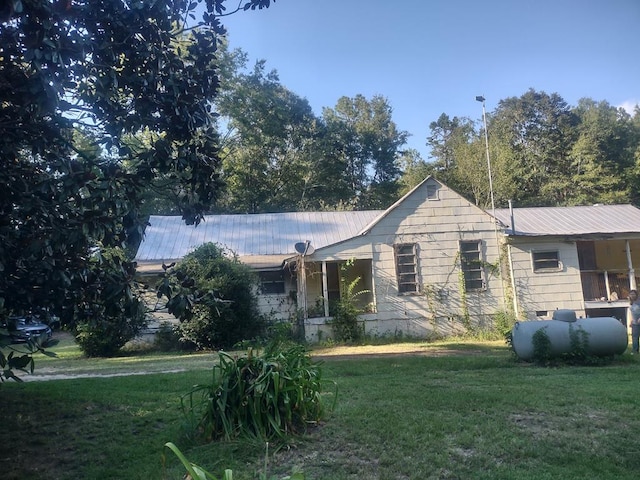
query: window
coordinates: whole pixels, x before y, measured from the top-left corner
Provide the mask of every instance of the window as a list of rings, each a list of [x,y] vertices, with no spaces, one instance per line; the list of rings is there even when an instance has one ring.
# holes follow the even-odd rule
[[[460,242],[461,266],[464,278],[465,291],[485,289],[484,272],[481,259],[481,242],[476,240],[477,241],[464,241]]]
[[[426,184],[427,199],[430,200],[437,200],[439,199],[438,194],[438,186],[434,184],[428,184],[427,186]]]
[[[419,291],[417,268],[417,244],[400,244],[394,246],[397,278],[398,284],[398,291],[400,294],[407,293],[415,293]]]
[[[533,266],[533,272],[546,271],[556,271],[561,268],[560,264],[558,251],[540,251],[536,252],[532,252]]]
[[[261,285],[261,292],[263,295],[276,294],[285,294],[285,288],[284,279],[282,271],[260,271],[259,274]]]

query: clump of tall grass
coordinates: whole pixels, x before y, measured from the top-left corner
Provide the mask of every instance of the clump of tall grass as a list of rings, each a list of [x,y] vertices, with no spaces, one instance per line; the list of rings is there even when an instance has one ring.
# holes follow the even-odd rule
[[[303,346],[295,344],[284,347],[275,345],[267,348],[260,354],[249,348],[247,355],[235,358],[223,352],[219,353],[219,362],[213,367],[211,383],[196,386],[182,398],[182,406],[193,433],[204,440],[229,439],[246,436],[264,439],[283,438],[304,432],[307,427],[318,423],[325,411],[321,395],[322,375],[320,364],[311,360]]]

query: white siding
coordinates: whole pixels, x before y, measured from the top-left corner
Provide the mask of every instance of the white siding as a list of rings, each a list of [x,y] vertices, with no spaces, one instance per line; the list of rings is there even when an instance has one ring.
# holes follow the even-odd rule
[[[578,316],[584,316],[584,308],[582,287],[576,246],[574,242],[563,242],[541,239],[526,239],[515,242],[511,247],[511,256],[520,316],[529,319],[536,319],[536,311],[548,311],[550,315],[555,309],[570,309],[575,310]],[[561,267],[560,271],[546,272],[533,272],[532,255],[533,251],[558,251]]]
[[[489,215],[449,189],[430,179],[391,209],[363,235],[316,251],[312,257],[313,261],[356,258],[371,258],[373,262],[373,282],[375,289],[377,315],[369,316],[366,327],[368,333],[381,335],[398,334],[427,337],[431,334],[450,334],[465,330],[463,318],[467,313],[471,324],[480,324],[488,320],[489,316],[504,310],[502,280],[485,268],[486,290],[461,293],[459,250],[459,240],[481,240],[483,259],[486,263],[498,264],[498,250],[493,220]],[[398,289],[393,245],[400,243],[418,243],[418,262],[421,290],[420,294],[399,294]],[[439,200],[426,200],[426,190],[428,182],[439,187]]]

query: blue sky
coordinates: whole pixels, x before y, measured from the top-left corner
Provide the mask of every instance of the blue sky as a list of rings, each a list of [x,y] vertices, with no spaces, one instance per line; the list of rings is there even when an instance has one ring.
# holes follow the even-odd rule
[[[300,96],[307,98],[316,114],[320,115],[323,107],[334,107],[340,97],[361,94],[369,98],[376,94],[385,95],[393,109],[393,118],[399,128],[411,133],[407,147],[417,149],[426,160],[430,149],[425,145],[430,123],[443,113],[480,120],[483,106],[474,100],[477,95],[485,95],[487,112],[491,112],[503,98],[522,96],[529,88],[559,95],[572,107],[583,97],[627,107],[640,103],[640,0],[395,0],[276,0],[268,10],[243,12],[221,19],[227,28],[231,48],[243,48],[251,60],[266,59],[268,68],[277,70],[282,84]]]

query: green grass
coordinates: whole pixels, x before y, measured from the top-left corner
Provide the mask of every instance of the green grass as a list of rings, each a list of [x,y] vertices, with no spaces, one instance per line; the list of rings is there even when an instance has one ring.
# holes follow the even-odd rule
[[[362,348],[346,352],[350,355],[327,358],[323,365],[323,378],[337,382],[339,391],[337,405],[322,425],[269,457],[269,474],[288,475],[296,466],[303,470],[307,479],[581,479],[585,478],[614,479],[636,478],[640,467],[640,447],[637,442],[640,420],[636,412],[640,390],[640,361],[626,355],[606,366],[542,368],[514,361],[504,345],[458,341],[411,345],[412,356],[384,355],[380,349]],[[184,472],[177,457],[166,450],[166,471],[162,466],[163,444],[168,441],[174,442],[189,459],[221,477],[225,468],[232,468],[234,480],[257,479],[264,460],[264,446],[258,442],[240,441],[195,445],[185,440],[179,398],[195,384],[209,381],[212,355],[172,355],[150,354],[106,360],[83,360],[73,346],[61,344],[60,359],[36,358],[36,375],[40,370],[108,373],[185,368],[185,372],[132,376],[93,378],[3,384],[0,388],[0,406],[3,412],[0,470],[4,479],[181,479]]]

